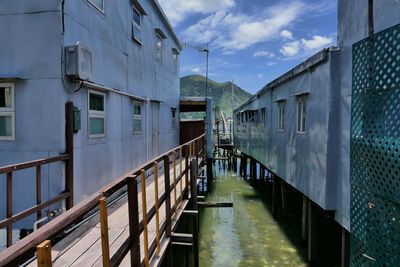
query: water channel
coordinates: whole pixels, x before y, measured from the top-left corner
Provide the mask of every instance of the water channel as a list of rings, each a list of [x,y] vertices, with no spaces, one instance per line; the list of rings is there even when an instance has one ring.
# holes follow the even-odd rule
[[[243,178],[228,170],[216,167],[216,180],[213,184],[213,190],[206,196],[206,201],[221,202],[233,201],[233,208],[210,208],[201,210],[200,225],[200,240],[199,249],[200,265],[205,267],[218,266],[230,267],[235,266],[308,266],[306,262],[306,251],[301,239],[300,230],[290,217],[290,215],[277,222],[273,217],[264,196],[251,187]]]

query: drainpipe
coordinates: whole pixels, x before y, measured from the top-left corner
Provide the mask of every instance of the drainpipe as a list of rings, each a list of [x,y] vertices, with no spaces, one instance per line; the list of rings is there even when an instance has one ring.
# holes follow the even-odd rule
[[[374,0],[368,0],[368,37],[372,37],[374,33],[374,13],[373,15],[374,7]]]

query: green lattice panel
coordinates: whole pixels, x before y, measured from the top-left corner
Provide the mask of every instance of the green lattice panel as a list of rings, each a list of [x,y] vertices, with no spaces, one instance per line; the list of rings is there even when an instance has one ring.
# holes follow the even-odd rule
[[[376,34],[371,38],[360,41],[353,46],[353,82],[352,105],[351,152],[351,254],[350,261],[352,266],[400,266],[400,106],[400,26],[398,25],[387,30]]]

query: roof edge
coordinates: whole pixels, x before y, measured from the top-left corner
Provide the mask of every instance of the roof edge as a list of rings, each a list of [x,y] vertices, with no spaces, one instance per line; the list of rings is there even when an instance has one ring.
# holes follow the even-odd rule
[[[271,90],[275,87],[290,80],[295,77],[327,61],[329,52],[337,50],[336,46],[330,46],[332,47],[322,49],[322,50],[316,53],[310,57],[287,72],[283,74],[267,84],[261,89],[240,106],[233,111],[236,112],[257,98],[266,91]]]
[[[162,19],[166,25],[173,38],[177,45],[179,50],[182,51],[182,45],[172,25],[169,20],[164,11],[161,7],[157,0],[151,0],[151,1],[161,15]]]

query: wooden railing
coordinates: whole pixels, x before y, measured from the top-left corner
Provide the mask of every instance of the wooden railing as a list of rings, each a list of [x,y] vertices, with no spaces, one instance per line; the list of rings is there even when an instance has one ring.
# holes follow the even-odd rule
[[[205,133],[199,137],[187,143],[175,148],[117,179],[73,207],[65,213],[59,216],[25,238],[0,253],[0,266],[7,265],[14,265],[23,261],[37,249],[37,255],[44,255],[49,258],[50,253],[46,253],[51,245],[52,238],[75,223],[81,221],[82,217],[89,214],[94,209],[100,208],[102,233],[103,266],[118,266],[130,251],[131,266],[148,266],[148,261],[154,254],[160,252],[160,240],[163,235],[167,238],[171,238],[171,220],[174,213],[188,196],[190,183],[193,191],[193,185],[197,186],[196,182],[198,174],[191,174],[192,177],[189,182],[189,162],[191,158],[200,159],[200,165],[204,166],[205,160]],[[107,198],[124,187],[127,187],[128,205],[129,236],[117,250],[115,254],[110,257],[109,252],[107,228],[107,209],[104,203]],[[163,194],[159,195],[157,182],[155,190],[155,203],[150,207],[146,207],[146,179],[145,172],[153,168],[153,177],[157,181],[158,177],[159,164],[163,164],[165,190]],[[149,244],[147,234],[147,223],[156,215],[156,239]],[[140,180],[142,190],[143,220],[139,221],[138,178]],[[178,159],[179,165],[179,176],[174,172],[172,184],[170,176],[170,164],[176,164]],[[159,207],[165,203],[166,218],[161,225],[158,216]],[[144,233],[144,262],[140,260],[140,233]],[[181,192],[178,200],[176,191],[178,185]],[[185,157],[185,167],[183,170],[182,161]],[[182,185],[182,179],[185,179],[185,186]],[[171,198],[174,203],[171,207]]]
[[[65,106],[66,113],[66,150],[65,154],[54,157],[5,166],[0,168],[0,175],[5,174],[6,176],[6,219],[0,221],[0,229],[6,228],[6,246],[9,247],[12,245],[12,228],[15,223],[37,212],[37,220],[42,219],[42,210],[66,199],[66,210],[70,209],[73,205],[73,131],[72,127],[73,113],[73,106],[72,102],[67,102]],[[35,168],[36,200],[36,205],[16,214],[13,214],[13,174],[18,171],[29,169]],[[55,197],[50,199],[45,202],[42,202],[42,190],[41,186],[42,176],[42,166],[58,162],[65,162],[65,188],[64,192]]]

